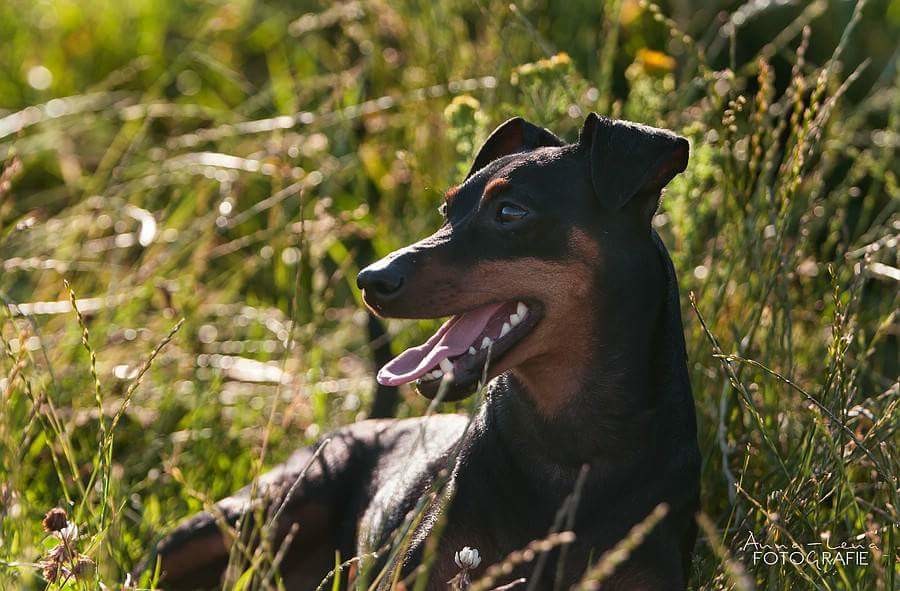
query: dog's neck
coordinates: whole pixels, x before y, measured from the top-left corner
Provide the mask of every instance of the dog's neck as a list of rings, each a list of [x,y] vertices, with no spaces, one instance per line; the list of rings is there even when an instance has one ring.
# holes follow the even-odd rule
[[[619,342],[611,339],[591,344],[590,355],[581,367],[566,367],[566,363],[575,363],[574,354],[566,357],[542,359],[540,365],[523,372],[510,372],[498,378],[489,391],[487,403],[499,434],[508,446],[523,448],[525,457],[536,458],[577,469],[581,464],[599,460],[624,461],[650,443],[647,439],[657,415],[655,402],[656,394],[651,376],[650,349],[633,334],[627,339]],[[547,402],[548,398],[555,402],[551,407]]]
[[[679,409],[678,416],[670,416],[674,407],[692,405],[687,377],[677,285],[668,255],[658,238],[654,236],[665,281],[664,291],[655,309],[647,310],[646,303],[625,298],[598,308],[590,342],[584,348],[587,355],[579,360],[577,350],[562,351],[558,357],[549,356],[521,371],[510,372],[498,378],[489,390],[485,417],[504,445],[515,456],[526,458],[531,466],[542,465],[574,475],[583,463],[594,464],[610,469],[636,463],[641,456],[658,452],[657,440],[665,422],[689,422],[675,427],[681,431],[693,429],[693,410],[689,407],[690,417]],[[546,404],[547,399],[555,401],[551,407]]]

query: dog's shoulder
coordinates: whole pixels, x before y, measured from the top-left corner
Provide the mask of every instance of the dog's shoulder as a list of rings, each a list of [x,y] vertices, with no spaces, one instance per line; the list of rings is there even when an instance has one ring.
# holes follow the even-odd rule
[[[431,488],[441,473],[450,474],[456,461],[457,444],[465,432],[469,420],[467,416],[449,414],[396,420],[360,422],[347,427],[371,442],[375,464],[369,482],[359,484],[368,488],[370,497],[360,519],[359,552],[371,551],[382,546],[390,534],[400,526],[421,499]]]
[[[372,419],[360,421],[342,427],[328,434],[324,439],[340,442],[345,445],[362,446],[370,449],[382,458],[397,453],[415,456],[424,455],[428,456],[439,452],[460,438],[469,419],[463,415],[449,414],[440,414],[430,416],[399,419]]]

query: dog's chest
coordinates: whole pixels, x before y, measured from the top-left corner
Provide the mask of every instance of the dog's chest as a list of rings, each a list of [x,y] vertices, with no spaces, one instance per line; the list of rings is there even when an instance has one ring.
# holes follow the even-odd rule
[[[432,539],[439,534],[436,557],[432,563],[428,589],[446,589],[449,580],[460,574],[460,568],[455,559],[457,553],[467,547],[478,551],[481,563],[469,572],[472,581],[483,576],[488,566],[500,563],[514,551],[523,549],[531,542],[546,537],[552,526],[556,505],[539,493],[508,477],[502,468],[485,466],[475,458],[469,457],[467,462],[458,465],[448,486],[446,503],[434,506],[425,515],[414,534],[404,568],[407,573],[420,564],[423,553],[433,551]],[[532,575],[531,567],[525,566],[503,576],[503,580],[511,580],[508,575],[527,572]],[[556,559],[551,557],[551,567]]]

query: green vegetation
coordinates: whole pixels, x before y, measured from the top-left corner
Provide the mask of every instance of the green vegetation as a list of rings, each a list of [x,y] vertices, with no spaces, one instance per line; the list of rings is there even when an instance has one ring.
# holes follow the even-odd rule
[[[477,145],[498,122],[518,113],[572,139],[588,110],[671,128],[692,140],[692,164],[669,188],[656,223],[680,271],[686,333],[704,457],[702,528],[692,585],[699,589],[897,589],[898,583],[898,287],[900,98],[897,41],[900,31],[898,0],[789,2],[601,1],[498,0],[295,2],[5,0],[0,6],[0,536],[0,588],[98,588],[116,589],[161,533],[326,431],[365,416],[374,383],[365,319],[353,280],[359,266],[435,228],[439,195],[458,180]],[[868,566],[763,565],[743,550],[749,532],[765,543],[860,542],[870,551]],[[234,588],[278,588],[270,550],[235,572]],[[64,507],[80,535],[44,533],[40,520],[50,508]],[[390,322],[395,348],[423,339],[434,323]],[[400,415],[422,414],[426,403],[405,391]],[[59,570],[50,555],[74,544]],[[471,411],[472,400],[443,410]]]

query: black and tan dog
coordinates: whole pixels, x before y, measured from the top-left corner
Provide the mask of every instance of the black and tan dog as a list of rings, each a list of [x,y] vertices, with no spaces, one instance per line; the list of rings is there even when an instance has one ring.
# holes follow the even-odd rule
[[[458,571],[453,554],[464,546],[477,548],[483,561],[469,575],[474,578],[509,553],[547,535],[586,465],[579,501],[567,524],[576,533],[562,564],[555,550],[536,574],[534,562],[517,568],[497,584],[523,576],[538,589],[568,588],[599,557],[663,502],[669,513],[606,582],[607,589],[684,589],[695,535],[700,462],[674,269],[664,246],[650,225],[663,188],[688,163],[688,141],[669,132],[590,114],[576,144],[566,144],[550,132],[516,117],[500,126],[483,145],[464,183],[446,193],[443,227],[426,239],[393,253],[362,271],[357,279],[368,305],[381,316],[407,318],[452,317],[425,344],[404,352],[379,371],[379,382],[391,385],[413,382],[424,396],[458,400],[472,393],[484,376],[490,381],[478,416],[441,415],[415,419],[366,421],[339,429],[312,462],[312,449],[302,450],[261,480],[273,507],[283,505],[273,528],[275,548],[294,523],[300,526],[280,567],[288,589],[313,589],[334,565],[336,550],[345,558],[379,551],[383,561],[395,533],[410,528],[397,563],[404,577],[430,556],[429,589],[442,589]],[[158,548],[166,587],[193,588],[216,584],[227,559],[227,547],[212,515],[202,513],[175,530]],[[220,514],[233,523],[249,509],[247,490],[219,502]],[[447,495],[446,503],[421,503],[436,486]],[[410,523],[409,516],[424,506],[424,515]]]

